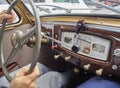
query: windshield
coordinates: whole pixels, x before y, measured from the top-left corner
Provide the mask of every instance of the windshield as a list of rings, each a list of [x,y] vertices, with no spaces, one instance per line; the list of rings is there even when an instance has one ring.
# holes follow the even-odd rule
[[[40,15],[53,14],[61,14],[59,13],[68,14],[97,14],[112,15],[119,15],[120,13],[120,0],[33,0],[35,4],[38,9]],[[32,13],[31,7],[30,6],[28,2],[26,1],[28,0],[22,0],[25,5],[31,12]]]

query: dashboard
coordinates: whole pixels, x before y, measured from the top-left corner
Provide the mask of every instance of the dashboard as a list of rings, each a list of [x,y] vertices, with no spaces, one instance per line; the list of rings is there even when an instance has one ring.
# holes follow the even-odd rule
[[[54,46],[54,51],[55,51],[58,53],[52,57],[56,60],[60,58],[63,58],[64,60],[69,62],[80,68],[84,69],[85,71],[92,72],[99,76],[103,75],[107,75],[110,76],[115,75],[120,76],[120,36],[119,32],[120,28],[116,27],[101,25],[94,24],[90,24],[84,25],[87,26],[87,31],[86,29],[84,30],[85,27],[83,26],[82,27],[79,31],[77,28],[79,28],[75,26],[77,26],[77,21],[76,23],[74,22],[43,22],[42,25],[42,29],[45,33],[46,31],[52,39],[50,39],[51,41],[51,46],[55,45]]]

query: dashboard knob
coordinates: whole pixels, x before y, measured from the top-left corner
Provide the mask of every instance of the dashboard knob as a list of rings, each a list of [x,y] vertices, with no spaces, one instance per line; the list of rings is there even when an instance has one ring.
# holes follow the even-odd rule
[[[100,69],[96,70],[96,75],[101,76],[103,72],[103,69]]]
[[[65,61],[69,61],[71,57],[72,56],[68,56],[64,57]]]
[[[73,45],[72,47],[72,51],[76,53],[78,52],[80,48],[77,46]]]
[[[61,55],[54,55],[54,60],[57,60],[60,56]]]
[[[76,73],[79,73],[81,71],[77,68],[75,68],[72,70]]]
[[[89,64],[83,66],[84,70],[89,70],[89,69],[91,65]]]

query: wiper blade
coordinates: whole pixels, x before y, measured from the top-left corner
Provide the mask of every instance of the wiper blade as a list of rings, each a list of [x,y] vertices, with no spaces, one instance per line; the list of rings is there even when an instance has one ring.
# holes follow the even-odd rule
[[[51,11],[48,11],[50,10],[45,8],[38,6],[40,5],[36,5],[36,6],[40,11],[44,11],[48,13],[51,13]]]
[[[36,5],[40,7],[43,6],[47,6],[54,7],[53,10],[56,10],[59,9],[57,10],[61,9],[66,11],[67,13],[71,13],[71,10],[66,8],[54,5]]]
[[[120,14],[120,11],[107,5],[106,5],[94,0],[91,0],[93,3],[103,7],[110,10],[115,12],[119,14]]]
[[[79,8],[77,9],[69,9],[72,10],[99,10],[99,8]]]

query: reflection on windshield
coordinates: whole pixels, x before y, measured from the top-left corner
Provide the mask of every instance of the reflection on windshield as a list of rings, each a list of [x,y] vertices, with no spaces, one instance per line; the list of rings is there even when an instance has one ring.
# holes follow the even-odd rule
[[[58,14],[62,13],[67,14],[82,14],[80,13],[89,14],[97,14],[112,15],[119,15],[120,13],[120,1],[118,0],[33,0],[40,12],[40,15],[53,14]],[[25,0],[21,0],[25,3],[27,1]],[[27,4],[27,6],[30,11],[30,8]]]
[[[36,5],[38,8],[43,10],[44,7],[44,10],[47,10],[47,12],[51,13],[50,8],[52,8],[53,11],[55,11],[55,10],[65,10],[67,13],[71,13],[71,10],[70,9],[67,9],[59,6],[55,6],[55,5]],[[47,7],[47,8],[46,7]],[[45,9],[46,8],[46,9]],[[49,8],[49,9],[48,8]]]

